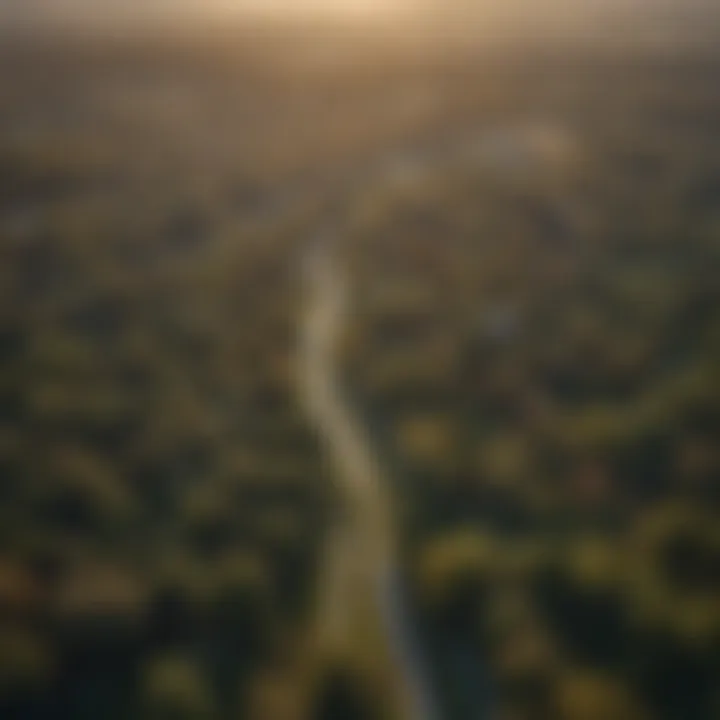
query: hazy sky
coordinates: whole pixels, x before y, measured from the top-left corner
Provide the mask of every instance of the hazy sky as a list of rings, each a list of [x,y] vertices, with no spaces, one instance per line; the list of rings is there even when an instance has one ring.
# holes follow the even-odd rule
[[[515,26],[530,28],[537,23],[546,27],[583,24],[591,26],[601,18],[616,17],[620,27],[622,18],[633,17],[638,26],[651,17],[690,14],[700,8],[720,7],[718,0],[0,0],[0,23],[40,23],[60,20],[71,23],[110,24],[131,21],[147,25],[152,18],[162,23],[190,17],[194,20],[203,18],[226,21],[230,18],[241,19],[250,15],[273,15],[282,19],[313,21],[318,19],[370,23],[391,23],[399,16],[405,24],[409,19],[442,23],[456,21],[478,30],[500,27],[510,29]]]

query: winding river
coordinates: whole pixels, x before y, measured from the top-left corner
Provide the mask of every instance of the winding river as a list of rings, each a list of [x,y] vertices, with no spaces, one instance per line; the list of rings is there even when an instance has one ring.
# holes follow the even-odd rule
[[[315,636],[322,652],[332,657],[347,657],[358,643],[368,642],[386,673],[386,687],[392,693],[391,703],[393,716],[410,720],[433,720],[437,717],[429,691],[429,684],[420,660],[420,653],[408,624],[404,606],[388,482],[376,457],[366,434],[343,391],[337,366],[337,350],[349,308],[349,282],[328,242],[315,245],[304,260],[305,307],[303,315],[300,367],[303,403],[325,446],[340,496],[341,511],[330,530],[321,576]]]
[[[380,669],[380,683],[390,700],[389,712],[393,720],[435,720],[441,717],[440,703],[433,692],[417,634],[411,624],[400,563],[393,510],[392,483],[362,421],[340,379],[338,349],[351,309],[351,283],[341,255],[342,231],[328,229],[306,249],[302,264],[303,296],[300,329],[299,372],[301,402],[324,447],[335,482],[340,508],[327,536],[319,583],[314,637],[321,655],[344,661],[365,651],[367,665]],[[453,166],[468,165],[499,173],[530,171],[563,163],[568,149],[551,134],[533,128],[498,133],[481,133],[458,143],[385,157],[380,164],[351,178],[349,184],[336,188],[340,202],[330,209],[328,226],[343,226],[345,202],[378,185],[403,183]],[[443,664],[464,701],[463,718],[486,718],[488,710],[487,677],[464,638],[444,638]],[[552,202],[559,221],[571,231],[572,220],[562,203]]]

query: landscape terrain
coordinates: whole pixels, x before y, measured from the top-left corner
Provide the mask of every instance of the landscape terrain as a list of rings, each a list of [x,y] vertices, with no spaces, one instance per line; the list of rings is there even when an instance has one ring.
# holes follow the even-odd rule
[[[442,720],[712,720],[720,715],[720,181],[720,51],[705,43],[635,48],[587,44],[476,46],[305,39],[269,32],[214,38],[8,37],[0,46],[0,717],[12,719],[341,720],[434,716]],[[402,682],[416,711],[398,710]],[[326,629],[338,611],[343,632]]]

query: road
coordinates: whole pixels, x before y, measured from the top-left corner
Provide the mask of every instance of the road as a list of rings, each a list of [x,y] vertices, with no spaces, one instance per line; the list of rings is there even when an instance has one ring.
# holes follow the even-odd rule
[[[299,368],[301,401],[325,448],[340,497],[340,510],[328,534],[319,582],[315,639],[321,655],[358,665],[389,700],[388,714],[395,720],[434,720],[439,717],[439,705],[433,696],[417,638],[409,622],[398,552],[390,479],[386,476],[368,435],[343,388],[338,367],[338,348],[351,306],[350,281],[340,255],[346,198],[352,200],[371,187],[393,185],[458,166],[482,167],[492,172],[522,172],[557,164],[556,144],[546,142],[546,136],[533,130],[495,135],[482,134],[461,141],[415,152],[390,155],[336,188],[339,202],[328,211],[328,228],[307,249],[303,261],[304,304],[302,310]],[[562,203],[551,202],[558,217],[569,228],[572,222]],[[464,691],[470,699],[482,690],[474,679]],[[478,711],[469,711],[473,718],[484,717],[486,712],[478,696]]]
[[[330,529],[321,576],[315,636],[319,649],[328,657],[359,664],[360,671],[379,675],[392,717],[413,720],[433,720],[436,716],[413,635],[409,629],[403,601],[389,483],[384,476],[364,429],[356,417],[342,389],[337,364],[337,351],[349,306],[349,282],[329,244],[317,244],[308,253],[304,266],[305,299],[300,362],[302,400],[309,416],[318,430],[332,468],[340,495],[341,511]]]

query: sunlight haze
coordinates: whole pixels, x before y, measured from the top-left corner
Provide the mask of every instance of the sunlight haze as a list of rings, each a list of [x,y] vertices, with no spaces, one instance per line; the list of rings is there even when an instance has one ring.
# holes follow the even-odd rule
[[[358,37],[378,37],[442,39],[464,39],[483,43],[534,40],[540,41],[570,39],[575,42],[676,44],[680,39],[689,42],[718,37],[718,8],[713,0],[689,0],[683,4],[675,0],[507,0],[501,3],[488,0],[128,0],[122,3],[112,3],[107,0],[1,0],[0,5],[0,29],[35,31],[39,29],[121,33],[195,32],[205,30],[228,32],[248,30],[257,24],[302,33],[308,31],[333,35],[342,30]]]
[[[712,0],[691,0],[681,5],[674,0],[516,0],[499,3],[486,0],[146,0],[129,0],[123,3],[111,3],[106,0],[4,0],[0,5],[0,25],[24,24],[28,25],[59,24],[70,25],[167,24],[203,21],[229,23],[258,19],[304,24],[317,22],[394,25],[399,28],[420,25],[438,28],[452,24],[466,32],[486,32],[497,27],[526,31],[541,27],[559,27],[565,24],[593,26],[600,18],[642,15],[644,20],[657,16],[674,16],[682,6],[685,15],[692,9],[713,8]],[[628,29],[617,23],[615,30]]]

